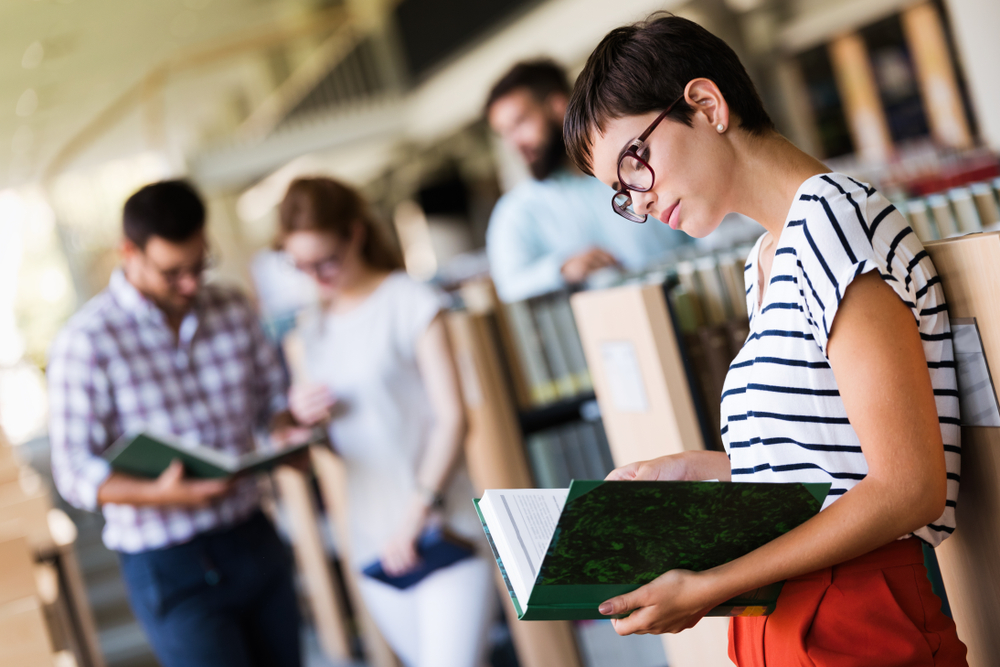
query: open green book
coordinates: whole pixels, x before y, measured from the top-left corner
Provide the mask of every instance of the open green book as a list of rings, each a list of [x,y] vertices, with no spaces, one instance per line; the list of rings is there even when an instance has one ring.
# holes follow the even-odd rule
[[[174,459],[180,459],[184,465],[186,474],[196,478],[222,478],[234,475],[268,471],[320,440],[311,437],[307,442],[277,450],[259,450],[240,456],[199,445],[183,443],[168,437],[144,432],[123,435],[102,455],[115,470],[140,477],[151,478],[159,476]]]
[[[598,612],[600,602],[643,586],[669,569],[705,570],[736,559],[791,530],[818,513],[831,485],[827,484],[787,484],[707,482],[611,482],[574,480],[568,489],[488,490],[474,502],[520,620],[571,620],[607,618]],[[709,612],[710,616],[757,616],[773,612],[782,582],[735,597]]]

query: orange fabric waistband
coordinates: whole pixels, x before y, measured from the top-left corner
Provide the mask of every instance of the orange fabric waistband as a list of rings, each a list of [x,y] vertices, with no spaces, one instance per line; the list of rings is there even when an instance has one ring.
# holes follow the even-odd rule
[[[914,538],[909,538],[895,541],[872,551],[837,565],[788,579],[791,581],[815,579],[820,578],[824,579],[842,574],[856,573],[907,565],[924,564],[924,559],[921,540]]]

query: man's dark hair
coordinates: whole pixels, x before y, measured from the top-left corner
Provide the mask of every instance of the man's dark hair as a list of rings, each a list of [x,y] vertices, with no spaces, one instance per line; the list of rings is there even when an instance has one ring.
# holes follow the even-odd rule
[[[496,101],[519,89],[527,89],[537,101],[544,102],[552,93],[559,93],[568,97],[570,93],[570,87],[564,70],[552,60],[548,59],[537,60],[520,62],[507,72],[492,88],[485,104],[484,111],[488,115],[490,109]]]
[[[143,250],[152,236],[157,236],[172,242],[182,242],[189,239],[205,227],[205,207],[199,195],[192,185],[182,180],[167,180],[145,186],[131,196],[124,205],[123,222],[125,236]]]
[[[594,131],[603,132],[605,123],[612,119],[661,111],[683,94],[687,83],[696,78],[707,78],[716,84],[744,130],[757,136],[775,128],[749,76],[733,50],[722,40],[692,21],[664,13],[658,13],[641,22],[612,30],[600,43],[590,56],[575,85],[564,120],[564,138],[570,158],[584,172],[592,174],[592,139]],[[681,100],[667,117],[692,127],[693,109]]]

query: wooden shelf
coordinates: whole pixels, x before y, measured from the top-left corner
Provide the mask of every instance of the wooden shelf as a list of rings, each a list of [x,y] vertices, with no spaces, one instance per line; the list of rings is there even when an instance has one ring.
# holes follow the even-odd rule
[[[970,667],[984,667],[995,664],[1000,651],[1000,635],[995,631],[1000,625],[1000,571],[997,567],[997,555],[1000,549],[1000,428],[962,426],[961,482],[956,512],[957,530],[935,550],[959,636],[969,649],[968,660]],[[941,278],[951,318],[975,318],[995,387],[1000,376],[1000,233],[992,232],[927,243],[926,248]]]

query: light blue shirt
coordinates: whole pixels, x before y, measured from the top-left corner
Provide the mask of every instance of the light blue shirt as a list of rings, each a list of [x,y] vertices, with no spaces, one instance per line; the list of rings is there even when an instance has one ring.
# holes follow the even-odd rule
[[[544,180],[527,179],[499,199],[491,215],[486,241],[491,273],[500,298],[507,302],[520,300],[564,287],[566,283],[560,270],[567,259],[591,247],[599,247],[613,255],[627,271],[639,270],[665,257],[672,250],[690,241],[688,236],[650,217],[645,225],[633,223],[615,214],[611,206],[612,190],[595,178],[561,171]]]

